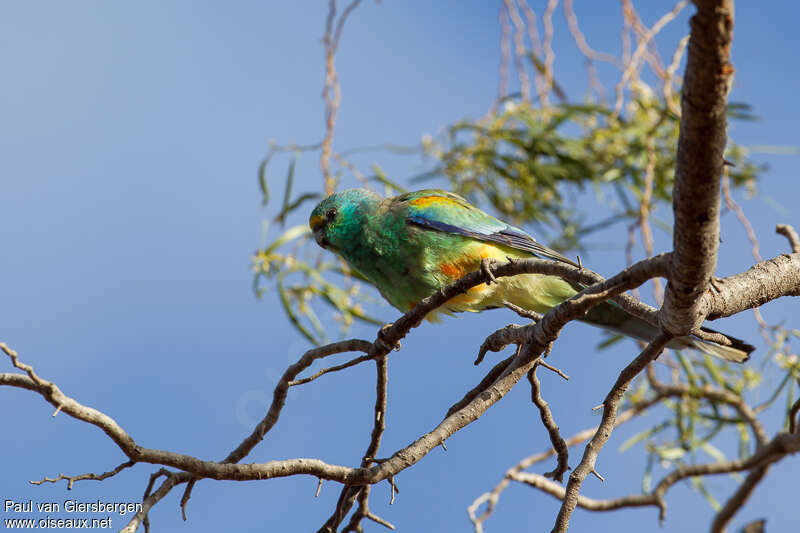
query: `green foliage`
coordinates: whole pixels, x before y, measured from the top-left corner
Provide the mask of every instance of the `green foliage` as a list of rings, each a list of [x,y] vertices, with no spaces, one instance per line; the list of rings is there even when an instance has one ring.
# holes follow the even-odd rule
[[[579,248],[583,239],[591,232],[619,222],[638,220],[648,169],[652,169],[652,205],[670,202],[674,178],[675,156],[679,131],[679,119],[668,109],[663,99],[655,98],[647,89],[640,89],[624,117],[616,117],[609,108],[598,105],[563,105],[545,108],[507,101],[502,112],[490,115],[476,122],[464,121],[449,127],[443,144],[429,143],[425,149],[441,161],[438,171],[448,177],[452,189],[482,206],[489,204],[505,219],[519,225],[534,223],[538,234],[561,249]],[[728,150],[728,159],[736,165],[728,172],[735,186],[746,184],[753,188],[757,175],[762,169],[747,159],[747,151],[733,143]],[[599,221],[580,215],[572,204],[576,193],[590,186],[611,213]],[[739,113],[750,108],[741,105],[732,107]]]
[[[749,424],[734,407],[723,402],[713,400],[701,390],[707,386],[732,393],[736,397],[746,398],[758,389],[760,395],[769,394],[767,399],[752,409],[755,416],[771,407],[784,392],[788,398],[785,407],[787,414],[795,400],[791,384],[800,378],[800,360],[788,344],[789,335],[800,334],[777,327],[773,347],[762,359],[764,368],[760,371],[753,365],[745,366],[728,364],[705,355],[697,357],[676,353],[675,358],[662,356],[660,368],[670,375],[668,383],[688,385],[686,394],[660,402],[661,409],[657,410],[656,419],[645,429],[628,438],[618,449],[624,452],[642,443],[648,456],[643,479],[643,491],[650,491],[654,465],[659,465],[666,470],[692,463],[732,460],[711,442],[719,436],[726,436],[721,442],[734,442],[738,458],[747,457],[755,451],[756,444]],[[630,406],[639,405],[658,392],[649,378],[639,381],[638,387],[626,396],[625,401]],[[718,510],[719,504],[707,489],[700,478],[691,478],[688,484],[706,498],[713,509]],[[763,390],[768,376],[773,388],[771,392]],[[739,474],[731,474],[735,479],[742,479]]]

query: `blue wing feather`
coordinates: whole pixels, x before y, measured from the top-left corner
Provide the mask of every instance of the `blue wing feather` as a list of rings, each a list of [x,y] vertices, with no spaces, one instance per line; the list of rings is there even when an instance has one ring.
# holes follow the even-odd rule
[[[542,257],[561,261],[577,267],[578,265],[561,254],[539,243],[532,237],[520,229],[509,225],[473,206],[460,196],[447,191],[431,189],[406,194],[396,197],[393,202],[397,207],[405,210],[408,223],[426,229],[461,235],[487,242],[492,242]]]

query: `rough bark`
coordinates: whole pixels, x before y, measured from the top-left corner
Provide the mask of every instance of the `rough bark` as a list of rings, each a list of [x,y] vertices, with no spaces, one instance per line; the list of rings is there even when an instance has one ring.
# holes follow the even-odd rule
[[[698,12],[691,18],[691,35],[688,47],[688,56],[681,103],[682,116],[676,163],[676,175],[673,196],[674,225],[672,266],[660,320],[663,328],[674,335],[685,335],[698,327],[710,310],[708,301],[701,297],[708,287],[716,266],[719,237],[720,180],[723,168],[723,155],[726,143],[726,112],[727,98],[734,70],[730,62],[730,48],[733,30],[733,0],[695,0]]]

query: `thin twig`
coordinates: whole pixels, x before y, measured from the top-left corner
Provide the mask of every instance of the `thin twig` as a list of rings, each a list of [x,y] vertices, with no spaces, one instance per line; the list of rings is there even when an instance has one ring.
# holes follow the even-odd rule
[[[187,520],[186,508],[191,497],[192,491],[198,479],[199,478],[192,478],[188,483],[181,498],[180,505],[183,522]]]
[[[618,116],[622,108],[623,102],[623,92],[625,87],[634,74],[638,67],[640,60],[644,55],[650,42],[662,28],[676,17],[688,4],[688,0],[680,0],[671,11],[662,16],[642,37],[634,53],[623,72],[622,76],[616,87],[616,102],[614,108],[614,116]]]
[[[607,395],[605,400],[602,420],[597,431],[586,447],[582,460],[572,473],[569,478],[564,499],[554,526],[553,532],[563,533],[567,530],[570,518],[577,504],[580,487],[585,479],[595,468],[595,464],[598,454],[609,438],[613,430],[619,403],[632,380],[652,361],[658,357],[672,336],[663,332],[659,332],[638,357],[623,369],[614,385]]]
[[[505,7],[514,29],[513,38],[515,53],[515,65],[520,83],[520,92],[523,103],[530,101],[530,82],[524,64],[523,60],[526,54],[526,49],[524,45],[524,35],[525,25],[514,0],[504,0]]]
[[[785,224],[780,224],[776,226],[776,233],[780,234],[784,236],[788,239],[793,253],[800,253],[800,237],[791,225]]]
[[[335,56],[339,43],[344,25],[348,17],[359,4],[361,0],[353,0],[345,9],[338,19],[335,31],[333,31],[333,24],[336,14],[336,0],[329,0],[329,10],[326,22],[326,30],[323,40],[325,47],[325,59],[326,71],[324,87],[322,94],[325,105],[325,135],[322,142],[322,149],[320,159],[320,168],[323,174],[326,194],[334,193],[335,186],[335,180],[330,171],[330,162],[333,134],[341,96],[339,81],[335,66]]]
[[[680,107],[674,95],[673,88],[673,82],[676,78],[676,73],[683,55],[687,46],[689,39],[689,35],[685,35],[679,42],[675,50],[670,64],[666,70],[666,78],[663,84],[663,91],[665,103],[669,109],[675,116],[680,117]]]
[[[789,432],[793,434],[798,433],[798,426],[800,426],[800,397],[795,403],[794,403],[789,412]],[[800,378],[797,379],[798,385],[800,385]]]
[[[712,522],[711,529],[711,533],[724,533],[727,525],[736,513],[746,502],[752,494],[756,487],[765,476],[769,469],[769,466],[763,466],[752,470],[725,504],[717,513]]]
[[[501,3],[498,16],[501,29],[501,37],[500,41],[501,55],[501,59],[499,67],[498,86],[497,103],[506,98],[508,91],[509,69],[511,54],[511,48],[510,44],[511,28],[508,18],[508,13],[503,4]]]
[[[290,381],[288,385],[291,387],[305,384],[313,381],[323,375],[328,373],[342,370],[356,365],[369,360],[374,359],[374,356],[368,355],[362,355],[347,362],[320,370],[314,374],[308,377],[296,380]]]
[[[549,364],[543,360],[539,360],[539,365],[557,374],[565,380],[569,382],[569,376],[559,369]]]
[[[553,67],[555,56],[552,45],[554,31],[552,19],[555,10],[558,4],[558,0],[548,0],[542,19],[544,30],[543,42],[544,56],[544,78],[545,86],[540,98],[541,106],[548,107],[548,95],[554,86],[553,73]]]
[[[552,448],[545,451],[527,457],[509,469],[501,480],[492,490],[476,498],[467,509],[469,516],[475,527],[476,533],[482,531],[482,523],[490,516],[499,500],[500,495],[514,478],[516,474],[533,465],[543,461],[552,456],[556,455],[556,451]],[[663,396],[657,395],[652,398],[636,404],[618,415],[615,424],[615,428],[631,420],[662,400]],[[598,426],[585,429],[564,440],[569,448],[588,440],[597,432]],[[480,516],[476,516],[476,511],[484,502],[488,502],[487,508]]]
[[[122,463],[112,470],[101,474],[88,473],[74,476],[67,476],[60,474],[55,478],[46,477],[37,481],[31,480],[30,483],[34,485],[40,485],[44,483],[57,483],[58,481],[65,480],[68,482],[67,487],[68,491],[72,489],[74,482],[84,480],[93,480],[100,481],[114,476],[123,470],[136,464],[136,461],[128,461]]]
[[[554,470],[545,474],[545,477],[552,478],[560,483],[563,482],[563,475],[569,469],[568,462],[569,454],[567,445],[560,433],[548,404],[541,395],[541,385],[536,372],[537,365],[535,365],[528,373],[528,379],[531,386],[531,399],[534,404],[538,408],[542,422],[548,432],[553,448],[557,454],[557,464]]]

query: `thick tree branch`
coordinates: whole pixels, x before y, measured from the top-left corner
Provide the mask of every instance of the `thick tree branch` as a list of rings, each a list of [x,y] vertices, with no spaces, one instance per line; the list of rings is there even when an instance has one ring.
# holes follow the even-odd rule
[[[707,318],[711,320],[733,315],[750,308],[757,307],[782,296],[800,296],[800,254],[793,253],[779,256],[754,265],[745,272],[715,281],[716,290],[708,292],[705,297],[709,313]]]
[[[663,308],[660,316],[663,328],[675,336],[688,334],[698,328],[710,310],[707,301],[702,298],[715,271],[719,238],[720,179],[723,167],[723,155],[727,140],[726,131],[726,112],[727,98],[734,70],[730,62],[730,49],[733,27],[733,0],[694,0],[698,11],[692,18],[686,70],[682,92],[681,123],[677,152],[675,184],[673,194],[674,227],[672,264]]]

